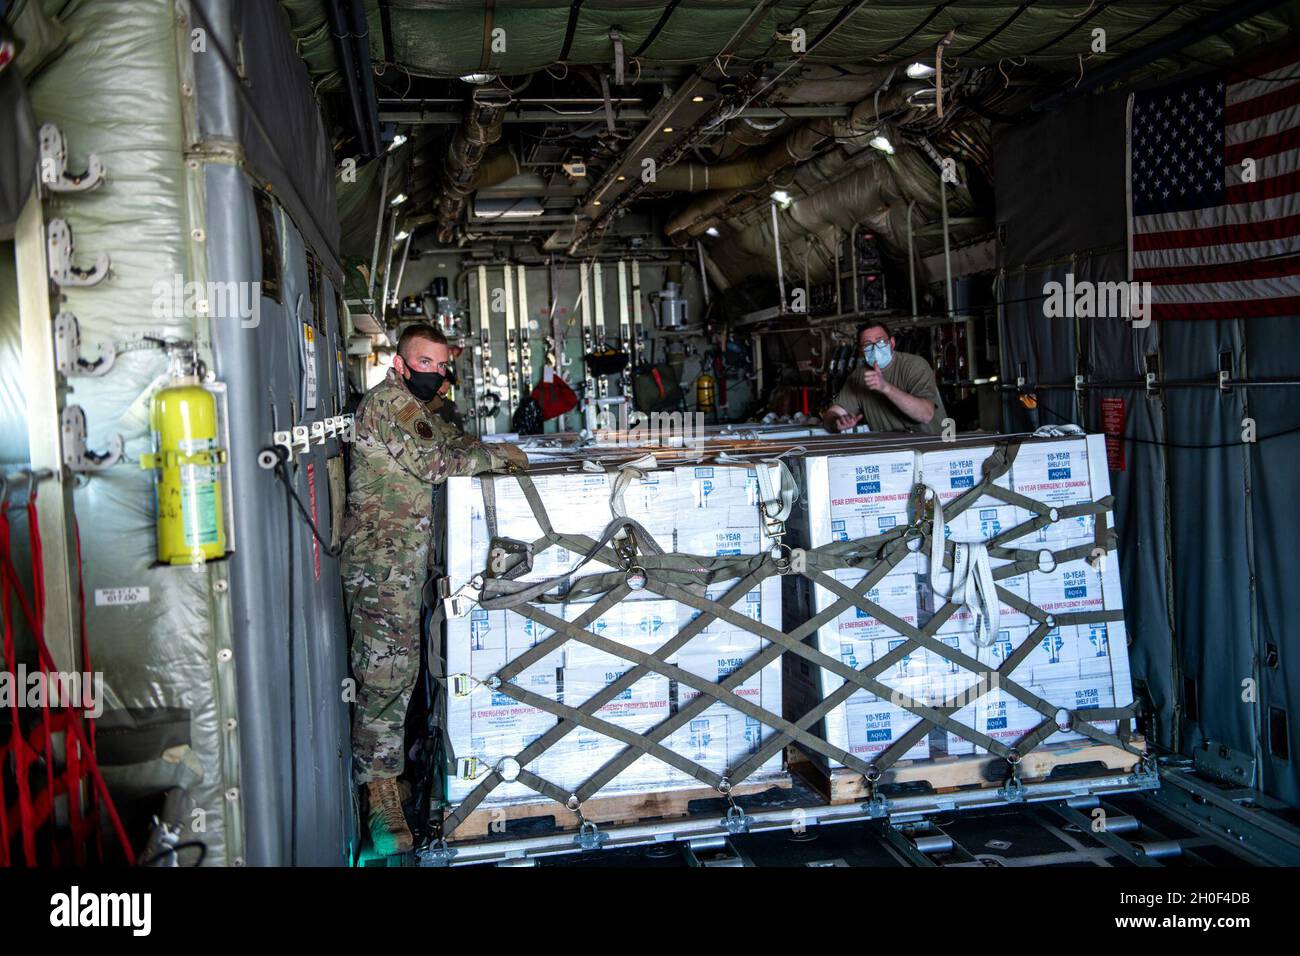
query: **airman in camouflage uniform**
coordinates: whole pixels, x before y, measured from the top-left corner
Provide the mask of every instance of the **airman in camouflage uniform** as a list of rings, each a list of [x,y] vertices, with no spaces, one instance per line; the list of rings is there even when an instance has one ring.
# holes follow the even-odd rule
[[[366,786],[370,799],[370,828],[378,853],[400,852],[411,848],[411,836],[401,812],[396,780],[403,768],[405,715],[418,673],[421,624],[422,589],[428,575],[433,516],[433,486],[452,476],[519,469],[528,459],[513,445],[480,443],[442,420],[415,391],[434,397],[448,358],[447,343],[439,330],[423,325],[406,329],[399,342],[398,354],[384,381],[366,393],[357,410],[341,561],[352,636],[351,662],[357,689],[353,735],[354,770],[358,783]]]

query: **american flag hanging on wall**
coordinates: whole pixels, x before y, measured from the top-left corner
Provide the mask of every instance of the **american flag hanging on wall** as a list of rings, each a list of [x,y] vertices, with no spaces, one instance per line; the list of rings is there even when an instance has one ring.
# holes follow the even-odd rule
[[[1300,46],[1293,46],[1193,78],[1131,95],[1128,136],[1131,199],[1130,242],[1133,281],[1151,283],[1151,319],[1231,319],[1300,313]]]

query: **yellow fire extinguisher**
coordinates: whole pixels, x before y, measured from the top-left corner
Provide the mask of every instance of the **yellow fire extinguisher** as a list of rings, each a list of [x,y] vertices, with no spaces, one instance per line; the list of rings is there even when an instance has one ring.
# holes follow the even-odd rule
[[[141,466],[155,472],[158,560],[173,565],[196,564],[226,556],[226,542],[220,474],[227,452],[219,446],[216,396],[201,386],[196,375],[175,376],[171,384],[154,393],[150,414],[154,452],[141,457]]]
[[[703,372],[696,378],[696,397],[697,411],[704,413],[716,411],[716,382],[713,376],[707,372]]]

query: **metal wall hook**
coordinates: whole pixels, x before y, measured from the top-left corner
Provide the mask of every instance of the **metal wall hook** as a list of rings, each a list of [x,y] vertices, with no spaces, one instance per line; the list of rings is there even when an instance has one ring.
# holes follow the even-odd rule
[[[80,341],[79,324],[74,313],[61,311],[53,318],[53,326],[57,368],[65,377],[80,376],[98,377],[107,373],[114,365],[117,353],[115,346],[111,342],[101,345],[99,358],[93,361],[84,360],[80,354]]]
[[[101,454],[88,449],[86,443],[87,434],[85,412],[81,407],[73,405],[63,409],[60,417],[63,445],[63,458],[65,466],[72,472],[93,472],[107,470],[121,459],[124,449],[124,438],[119,434],[112,437],[108,451]]]
[[[43,186],[52,192],[84,192],[98,187],[105,180],[106,170],[96,154],[92,153],[88,156],[86,170],[80,174],[70,174],[67,169],[66,138],[58,126],[52,123],[45,123],[39,131],[40,179]]]
[[[74,247],[72,230],[64,219],[53,219],[48,223],[46,232],[48,265],[51,280],[60,286],[83,287],[96,285],[106,277],[110,266],[110,258],[107,252],[98,252],[94,267],[84,270],[73,263]]]

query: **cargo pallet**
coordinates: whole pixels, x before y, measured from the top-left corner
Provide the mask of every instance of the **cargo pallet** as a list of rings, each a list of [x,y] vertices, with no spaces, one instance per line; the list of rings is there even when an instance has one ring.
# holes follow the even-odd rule
[[[988,787],[974,787],[943,794],[908,793],[888,796],[887,800],[829,805],[811,794],[812,804],[797,799],[802,782],[780,792],[798,803],[770,808],[745,807],[743,834],[789,833],[794,813],[805,827],[848,825],[892,826],[895,821],[933,817],[939,814],[1007,808],[1013,806],[999,790]],[[530,865],[540,859],[585,853],[597,847],[583,842],[574,830],[549,829],[538,832],[494,833],[491,838],[450,840],[445,845],[433,844],[416,852],[418,865],[435,867],[483,864]],[[715,807],[710,813],[700,808],[686,815],[600,829],[597,842],[602,853],[679,842],[691,845],[712,845],[737,837],[737,828]],[[1091,776],[1084,780],[1056,779],[1026,782],[1017,804],[1022,809],[1035,804],[1091,805],[1121,794],[1159,790],[1155,772],[1113,772],[1106,776]],[[717,791],[703,790],[701,797],[717,802]],[[543,804],[527,805],[543,820]]]
[[[584,821],[602,825],[623,826],[654,820],[687,818],[691,815],[691,804],[698,801],[725,799],[718,791],[707,787],[695,787],[685,789],[617,794],[589,799],[582,806],[582,816],[555,802],[533,802],[496,805],[474,810],[446,840],[450,844],[480,839],[505,832],[511,822],[552,820],[552,830],[577,831]],[[758,781],[741,783],[732,788],[730,795],[735,798],[749,797],[775,790],[791,790],[794,784],[787,774]]]
[[[925,784],[936,794],[975,788],[997,788],[1005,785],[1009,777],[1007,760],[999,756],[985,755],[944,756],[923,760],[906,760],[897,762],[881,774],[876,787]],[[1060,768],[1098,766],[1107,774],[1137,771],[1141,756],[1112,745],[1081,741],[1051,745],[1041,745],[1022,757],[1020,765],[1020,780],[1026,782],[1047,780]],[[844,768],[826,770],[795,745],[789,745],[786,756],[788,768],[832,805],[848,804],[867,799],[871,794],[863,774]],[[1145,753],[1145,740],[1136,736],[1128,741],[1132,747]]]

